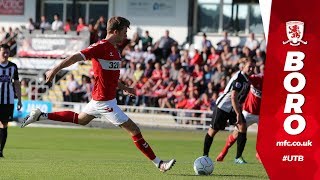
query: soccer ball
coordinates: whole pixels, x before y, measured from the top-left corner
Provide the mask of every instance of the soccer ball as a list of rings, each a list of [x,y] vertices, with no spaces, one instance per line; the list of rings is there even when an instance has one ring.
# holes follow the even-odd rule
[[[194,170],[197,176],[198,175],[210,175],[213,171],[214,167],[214,163],[213,162],[209,157],[205,156],[202,156],[198,158],[194,161]]]

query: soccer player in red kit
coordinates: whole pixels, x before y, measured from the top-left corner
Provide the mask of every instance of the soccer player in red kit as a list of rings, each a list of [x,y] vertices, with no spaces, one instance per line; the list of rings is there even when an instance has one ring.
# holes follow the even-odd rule
[[[247,127],[248,127],[255,123],[258,123],[260,110],[261,100],[262,90],[263,78],[263,74],[258,74],[260,75],[251,75],[249,79],[251,83],[250,90],[243,105],[243,109],[242,113],[244,116],[247,123]],[[228,136],[226,143],[223,149],[216,159],[218,161],[223,161],[224,158],[228,152],[228,150],[234,143],[237,139],[238,135],[238,133],[237,129],[235,129],[232,134]],[[256,152],[256,158],[261,162],[259,155]]]
[[[127,131],[132,137],[132,139],[138,149],[158,167],[160,171],[165,172],[170,169],[175,164],[176,160],[163,161],[156,156],[148,143],[144,139],[139,128],[118,106],[116,100],[116,89],[118,88],[126,92],[130,95],[135,95],[135,90],[124,85],[118,81],[120,74],[121,59],[120,54],[117,49],[117,44],[121,43],[127,36],[127,29],[130,25],[130,22],[126,19],[122,17],[113,17],[109,19],[107,26],[107,34],[106,38],[69,57],[52,69],[46,72],[46,81],[51,82],[54,77],[60,70],[73,64],[79,61],[91,59],[94,73],[95,82],[92,93],[92,99],[86,106],[83,111],[79,114],[69,111],[65,111],[49,113],[44,113],[37,109],[33,109],[25,120],[21,127],[24,127],[29,124],[41,120],[49,120],[67,122],[83,125],[87,124],[97,116],[100,115],[110,121],[115,125],[120,127]]]

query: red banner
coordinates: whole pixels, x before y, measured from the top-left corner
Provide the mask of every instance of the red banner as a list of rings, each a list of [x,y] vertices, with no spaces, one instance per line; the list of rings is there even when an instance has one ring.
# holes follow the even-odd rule
[[[0,15],[24,15],[24,0],[0,0]]]
[[[319,179],[320,175],[320,148],[319,144],[320,140],[319,136],[320,128],[320,111],[318,106],[320,98],[320,86],[318,85],[320,68],[319,67],[320,54],[319,51],[320,43],[319,36],[320,28],[317,24],[320,14],[319,7],[320,3],[316,0],[303,2],[298,0],[288,1],[279,1],[273,0],[272,4],[267,52],[266,68],[265,72],[261,110],[259,125],[257,148],[270,179]]]

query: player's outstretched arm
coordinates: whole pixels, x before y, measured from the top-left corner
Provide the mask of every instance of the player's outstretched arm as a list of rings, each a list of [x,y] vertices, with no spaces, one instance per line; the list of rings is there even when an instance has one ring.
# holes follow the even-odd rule
[[[77,53],[67,58],[60,63],[52,69],[48,71],[45,73],[46,77],[46,82],[51,82],[56,74],[62,69],[68,67],[73,64],[79,61],[80,61],[84,60],[82,55],[79,53]]]

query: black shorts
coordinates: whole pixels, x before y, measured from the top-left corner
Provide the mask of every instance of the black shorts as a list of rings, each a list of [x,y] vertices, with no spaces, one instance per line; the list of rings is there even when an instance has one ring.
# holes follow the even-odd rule
[[[0,121],[3,122],[7,122],[12,120],[13,118],[14,105],[12,104],[0,104]]]
[[[213,112],[212,120],[210,126],[212,128],[215,130],[224,130],[227,125],[228,119],[230,125],[235,125],[235,124],[237,121],[236,114],[233,110],[230,112],[229,113],[224,111],[219,108],[216,107],[214,111]],[[245,119],[242,113],[242,118],[245,123]]]

